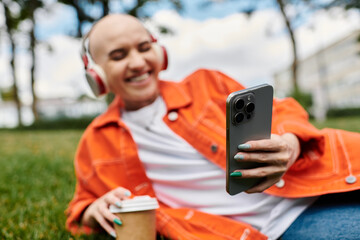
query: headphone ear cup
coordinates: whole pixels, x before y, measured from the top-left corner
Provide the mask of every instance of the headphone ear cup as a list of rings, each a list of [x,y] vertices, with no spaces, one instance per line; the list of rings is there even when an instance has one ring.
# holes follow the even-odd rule
[[[162,50],[163,58],[162,70],[166,70],[168,66],[168,56],[166,48],[164,46],[160,46]]]
[[[156,43],[153,43],[153,46],[159,59],[160,59],[161,66],[161,70],[166,70],[168,66],[168,55],[165,47],[160,45]]]
[[[105,74],[100,66],[96,65],[93,66],[93,67],[86,70],[85,75],[88,83],[94,95],[97,97],[101,95],[105,94],[108,92],[108,88],[106,84],[106,81]]]

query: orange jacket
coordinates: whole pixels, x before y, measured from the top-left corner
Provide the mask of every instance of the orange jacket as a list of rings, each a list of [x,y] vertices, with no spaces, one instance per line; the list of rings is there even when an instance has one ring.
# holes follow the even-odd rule
[[[284,176],[281,183],[268,189],[266,193],[287,197],[301,197],[359,189],[360,181],[352,181],[360,176],[360,161],[354,162],[355,158],[360,156],[360,148],[356,146],[360,139],[360,134],[330,129],[318,130],[308,122],[308,115],[297,102],[289,98],[282,100],[274,100],[272,133],[280,134],[291,132],[297,135],[301,143],[301,154],[298,160]],[[75,165],[77,183],[74,197],[67,210],[67,219],[66,226],[73,233],[85,232],[89,234],[92,230],[79,224],[80,217],[85,208],[95,200],[107,192],[119,186],[127,188],[135,195],[146,195],[155,196],[150,180],[146,176],[144,168],[139,158],[136,145],[129,131],[120,118],[120,107],[122,103],[120,98],[116,98],[105,113],[94,120],[85,132],[81,140],[76,154]],[[183,138],[208,159],[225,170],[226,143],[225,119],[226,99],[228,94],[244,88],[237,82],[219,72],[206,70],[199,70],[189,76],[181,83],[160,81],[160,90],[167,107],[167,113],[162,120],[177,134]],[[217,239],[266,239],[268,238],[247,224],[238,222],[224,217],[207,214],[191,209],[171,209],[160,202],[161,206],[157,211],[157,229],[160,233],[173,239],[188,239],[195,240],[204,239],[208,240]]]

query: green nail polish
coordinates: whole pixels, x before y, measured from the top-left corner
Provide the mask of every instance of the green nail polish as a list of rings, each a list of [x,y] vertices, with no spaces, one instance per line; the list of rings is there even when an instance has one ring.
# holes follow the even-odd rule
[[[115,218],[113,221],[114,221],[114,223],[120,226],[122,225],[122,223],[120,219]]]
[[[241,177],[242,175],[242,173],[240,172],[233,172],[229,175],[232,177]]]
[[[238,147],[238,149],[242,150],[245,149],[250,149],[251,147],[251,145],[249,144],[240,144]]]
[[[124,194],[126,194],[124,195],[128,197],[131,196],[131,192],[127,190],[127,192],[126,190]]]
[[[234,156],[234,159],[239,160],[243,160],[244,159],[244,155],[238,154]]]

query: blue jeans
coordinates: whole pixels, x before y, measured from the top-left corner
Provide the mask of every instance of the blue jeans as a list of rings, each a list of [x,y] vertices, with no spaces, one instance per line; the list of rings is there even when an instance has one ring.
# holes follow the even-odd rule
[[[360,240],[360,190],[351,192],[325,195],[320,197],[294,221],[280,238],[282,240],[342,240]]]

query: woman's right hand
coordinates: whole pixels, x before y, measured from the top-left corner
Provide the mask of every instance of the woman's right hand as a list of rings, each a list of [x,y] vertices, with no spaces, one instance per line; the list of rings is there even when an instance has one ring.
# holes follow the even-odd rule
[[[95,201],[90,205],[88,207],[85,211],[82,217],[81,222],[82,224],[90,227],[95,228],[100,225],[103,229],[111,235],[111,236],[116,237],[115,230],[112,223],[116,224],[121,225],[122,223],[121,219],[109,211],[109,206],[111,205],[120,206],[122,200],[127,199],[131,196],[131,192],[125,188],[119,187],[112,190],[102,196]]]

